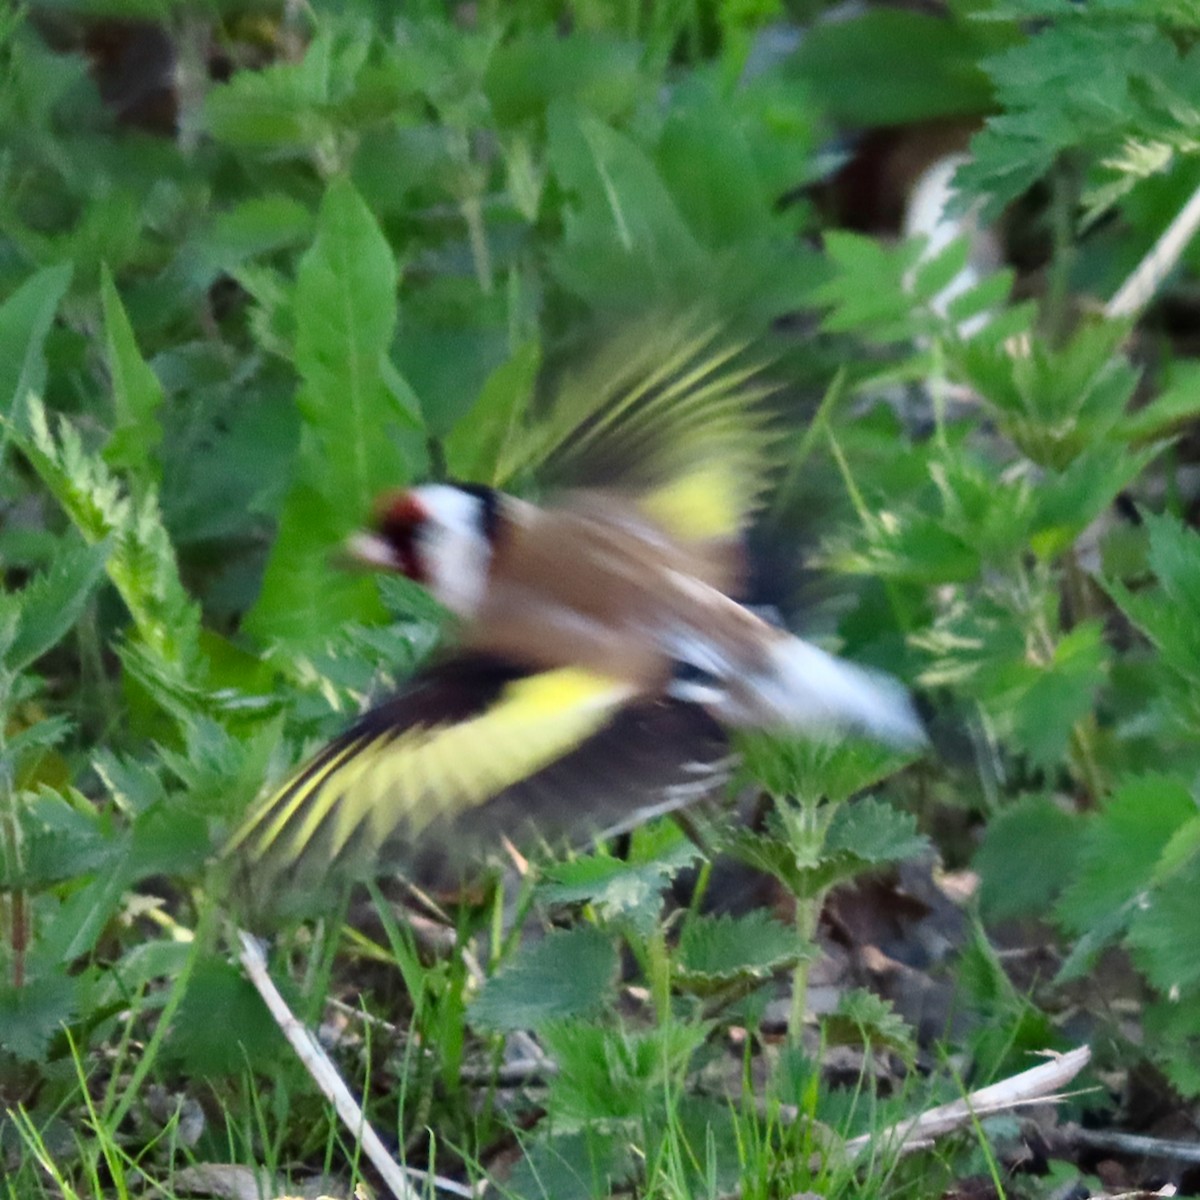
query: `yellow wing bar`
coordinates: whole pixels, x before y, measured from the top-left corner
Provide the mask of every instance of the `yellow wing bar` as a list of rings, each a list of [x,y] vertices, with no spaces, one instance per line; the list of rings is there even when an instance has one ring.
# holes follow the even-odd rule
[[[505,685],[493,703],[479,714],[457,722],[400,728],[381,725],[369,714],[340,741],[327,748],[255,811],[230,844],[232,849],[249,844],[256,859],[269,853],[293,862],[321,832],[324,850],[334,857],[356,836],[374,853],[403,826],[404,835],[416,839],[433,821],[462,815],[570,753],[607,723],[634,692],[630,685],[571,667],[519,678]]]

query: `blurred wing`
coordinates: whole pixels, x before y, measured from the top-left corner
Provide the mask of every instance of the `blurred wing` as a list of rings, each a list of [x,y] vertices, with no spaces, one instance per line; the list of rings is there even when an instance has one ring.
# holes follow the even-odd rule
[[[562,375],[545,421],[536,432],[531,453],[544,463],[544,475],[560,486],[621,491],[631,496],[674,537],[690,543],[726,543],[739,538],[768,483],[770,436],[760,402],[774,390],[763,379],[763,362],[748,359],[745,344],[727,339],[720,325],[678,318],[644,321],[609,341],[582,367]]]
[[[671,801],[677,792],[679,805],[699,794],[703,771],[691,769],[694,754],[710,762],[725,757],[723,736],[707,716],[684,705],[636,700],[629,685],[574,668],[530,674],[486,657],[459,657],[430,670],[404,692],[370,712],[312,760],[253,814],[231,844],[269,872],[296,871],[298,879],[321,876],[332,866],[395,860],[423,882],[447,882],[473,857],[495,845],[501,834],[519,842],[533,835],[600,829]]]

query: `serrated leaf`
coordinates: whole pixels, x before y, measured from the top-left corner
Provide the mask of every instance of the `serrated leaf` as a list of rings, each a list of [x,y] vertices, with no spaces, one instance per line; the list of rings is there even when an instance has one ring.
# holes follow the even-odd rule
[[[1130,916],[1127,940],[1135,963],[1154,987],[1168,996],[1185,995],[1200,990],[1200,950],[1197,946],[1197,896],[1200,892],[1200,863],[1193,862],[1190,868],[1173,877],[1167,886],[1149,890],[1136,906]]]
[[[911,295],[922,303],[932,304],[941,293],[952,284],[967,267],[971,249],[970,240],[964,235],[953,239],[935,253],[922,258],[913,269],[908,279],[908,289]]]
[[[1168,389],[1136,411],[1125,417],[1121,425],[1121,435],[1129,441],[1151,440],[1164,437],[1200,416],[1200,367],[1193,363],[1185,363],[1177,367],[1173,374]]]
[[[284,506],[276,541],[266,566],[259,598],[242,623],[247,631],[264,640],[307,647],[324,645],[335,629],[352,622],[377,623],[386,615],[374,584],[368,577],[339,570],[331,560],[332,549],[340,544],[347,532],[344,515],[335,512],[323,490],[303,481],[295,485]]]
[[[39,270],[17,288],[0,306],[0,416],[21,412],[28,393],[40,394],[44,386],[46,369],[43,346],[61,300],[71,280],[72,267],[66,263]]]
[[[1194,1099],[1200,1096],[1200,992],[1184,996],[1161,1000],[1146,1006],[1143,1017],[1150,1053],[1176,1089],[1184,1096]]]
[[[60,1031],[63,1024],[72,1020],[76,1006],[76,989],[73,979],[55,974],[28,981],[23,987],[0,986],[0,1045],[22,1061],[33,1063],[44,1062],[49,1043]]]
[[[897,769],[899,761],[896,754],[873,743],[854,739],[834,740],[786,740],[765,735],[743,735],[737,743],[746,771],[776,798],[793,797],[814,800],[826,797],[835,802],[841,802],[879,782]]]
[[[348,523],[361,518],[382,488],[404,483],[404,464],[387,433],[401,415],[381,375],[395,328],[398,275],[392,250],[369,209],[347,179],[336,179],[330,186],[319,210],[315,242],[302,258],[297,272],[295,358],[303,383],[298,400],[306,422],[322,445],[325,492],[348,510]]]
[[[397,272],[393,254],[375,219],[349,181],[341,178],[331,183],[319,211],[315,241],[303,257],[297,275],[295,361],[303,381],[298,397],[305,424],[299,470],[280,517],[280,530],[267,565],[259,597],[246,619],[246,627],[261,638],[319,645],[338,622],[378,620],[383,615],[370,581],[332,570],[329,559],[347,533],[363,520],[380,491],[405,484],[409,472],[395,436],[398,426],[411,424],[411,415],[393,392],[395,371],[388,357],[395,328]]]
[[[1167,843],[1152,874],[1151,881],[1156,887],[1169,884],[1173,877],[1192,866],[1200,855],[1200,814],[1178,827]]]
[[[590,902],[603,920],[624,919],[644,933],[652,929],[661,912],[663,891],[673,877],[697,858],[700,852],[690,842],[679,841],[661,857],[641,862],[629,861],[598,853],[547,867],[545,871],[546,883],[538,887],[538,894],[550,903],[571,903]]]
[[[1057,911],[1067,927],[1081,934],[1119,912],[1126,912],[1130,901],[1148,886],[1154,871],[1175,832],[1196,816],[1196,805],[1187,787],[1178,779],[1165,775],[1149,775],[1126,780],[1088,821],[1079,858],[1078,872],[1064,892]]]
[[[104,452],[104,459],[111,467],[158,481],[162,473],[155,455],[162,438],[162,429],[157,416],[163,402],[163,389],[157,377],[141,356],[131,323],[106,265],[101,272],[101,289],[108,366],[111,380],[116,423]]]
[[[539,941],[524,943],[512,959],[487,981],[469,1007],[469,1019],[479,1028],[502,1032],[539,1028],[552,1021],[594,1015],[610,1003],[618,959],[611,939],[592,926],[582,926],[568,931],[552,931]]]
[[[830,854],[846,853],[865,863],[876,864],[894,862],[919,856],[929,850],[928,840],[917,832],[915,817],[873,797],[866,797],[856,802],[840,806],[830,822],[825,844]]]
[[[1169,600],[1176,606],[1200,620],[1200,534],[1170,514],[1148,515],[1145,520],[1150,539],[1149,564]]]
[[[766,912],[759,911],[743,916],[692,916],[687,922],[680,940],[674,974],[675,981],[692,991],[703,994],[733,983],[763,980],[813,954],[813,948],[804,942],[795,928],[782,924]]]
[[[88,802],[76,793],[73,805],[65,796],[44,788],[35,795],[25,797],[20,817],[21,835],[20,862],[11,864],[16,873],[9,878],[6,867],[0,870],[0,888],[22,887],[36,890],[67,879],[82,878],[110,867],[118,860],[123,849],[123,842]]]
[[[128,868],[123,856],[119,858],[114,857],[103,872],[89,879],[72,893],[50,920],[44,921],[39,938],[39,953],[47,961],[64,967],[93,950],[101,934],[120,908],[125,891],[134,882],[135,876]]]
[[[174,550],[162,521],[156,494],[148,487],[137,498],[129,498],[100,457],[87,452],[76,429],[66,421],[59,422],[57,438],[51,430],[44,406],[32,397],[27,403],[27,432],[14,430],[14,440],[86,541],[94,544],[111,537],[112,547],[105,563],[108,575],[130,612],[142,640],[167,670],[196,664],[199,635],[199,610],[180,580]]]
[[[1036,764],[1048,766],[1060,760],[1065,753],[1074,725],[1093,710],[1096,695],[1104,680],[1108,657],[1101,624],[1097,620],[1081,623],[1061,638],[1055,647],[1052,660],[1029,674],[1023,693],[1013,703],[1011,714],[1013,736]]]
[[[887,1047],[909,1060],[915,1055],[916,1045],[913,1031],[908,1024],[895,1010],[891,1002],[863,988],[855,988],[841,994],[834,1012],[821,1023],[827,1038],[833,1043],[870,1045],[876,1048]]]
[[[664,1087],[678,1086],[695,1052],[709,1034],[704,1023],[673,1021],[649,1030],[633,1032],[620,1028],[571,1021],[554,1024],[543,1031],[543,1039],[560,1069],[552,1081],[547,1105],[556,1129],[567,1132],[582,1128],[614,1129],[639,1120],[659,1104]]]
[[[15,635],[3,658],[9,670],[18,671],[25,669],[58,643],[76,624],[104,571],[112,543],[107,539],[92,545],[78,544],[62,546],[47,570],[40,573],[21,590],[18,620]]]
[[[532,1200],[594,1200],[599,1195],[609,1195],[619,1181],[634,1177],[636,1168],[627,1138],[615,1133],[603,1134],[591,1127],[584,1131],[539,1138],[530,1145],[525,1145],[523,1154],[506,1176],[505,1187],[512,1195]]]
[[[1047,796],[1026,796],[995,815],[989,823],[983,844],[973,861],[981,877],[980,905],[983,915],[987,921],[1000,921],[1019,916],[1043,915],[1071,876],[1080,841],[1081,822],[1078,816]]]
[[[255,988],[234,965],[223,961],[202,958],[194,967],[183,999],[175,1015],[164,1049],[189,1074],[205,1077],[239,1076],[247,1069],[264,1068],[276,1062],[284,1047],[282,1035]]]

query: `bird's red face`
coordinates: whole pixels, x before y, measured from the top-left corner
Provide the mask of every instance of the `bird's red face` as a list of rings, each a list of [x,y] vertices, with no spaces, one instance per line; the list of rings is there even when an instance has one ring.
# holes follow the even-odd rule
[[[490,564],[498,517],[499,500],[493,489],[470,485],[432,484],[386,494],[376,504],[370,529],[351,536],[346,548],[351,558],[361,564],[400,573],[429,589],[445,605],[463,617],[473,615],[482,597]]]
[[[374,533],[368,536],[382,554],[382,561],[374,559],[374,563],[397,571],[421,584],[429,584],[429,565],[422,549],[422,533],[427,529],[430,518],[429,510],[413,490],[386,493],[376,504],[372,525]]]

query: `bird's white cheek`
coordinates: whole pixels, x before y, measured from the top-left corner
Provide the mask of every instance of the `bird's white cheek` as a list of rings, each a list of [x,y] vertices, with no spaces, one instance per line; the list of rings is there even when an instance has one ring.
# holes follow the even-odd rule
[[[477,614],[483,601],[491,559],[491,546],[483,534],[456,530],[439,533],[431,538],[427,548],[429,585],[434,596],[450,610],[461,617],[469,619]]]

